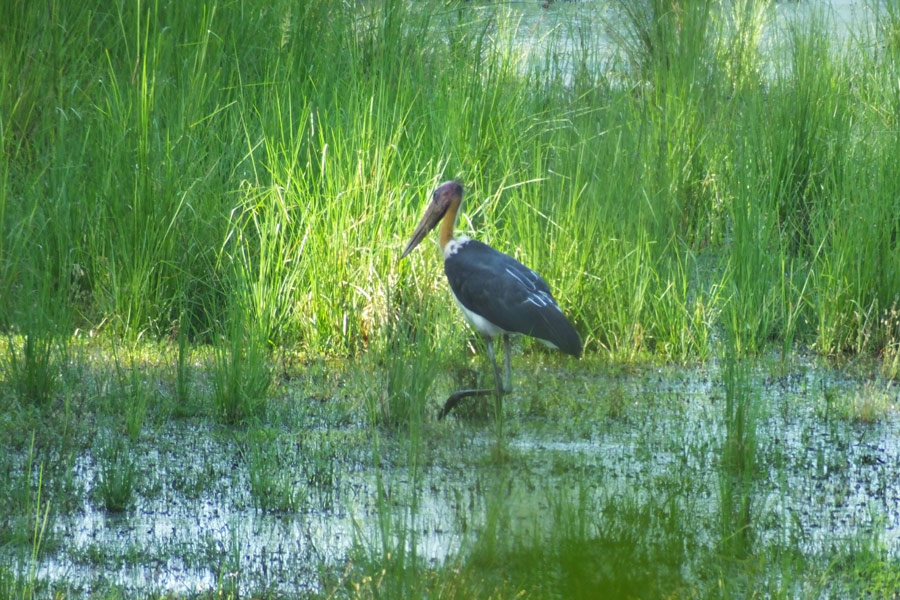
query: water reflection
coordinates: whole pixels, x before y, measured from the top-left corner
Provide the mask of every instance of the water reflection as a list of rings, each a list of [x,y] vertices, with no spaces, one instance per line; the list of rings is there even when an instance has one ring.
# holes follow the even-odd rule
[[[279,435],[297,450],[290,458],[291,486],[305,499],[295,511],[262,510],[250,490],[248,464],[239,445],[212,427],[172,423],[138,447],[137,465],[144,478],[134,508],[121,514],[108,514],[90,491],[96,484],[97,468],[90,448],[79,458],[75,473],[85,492],[83,506],[55,519],[54,536],[62,543],[43,558],[37,577],[89,591],[113,585],[137,593],[187,593],[214,589],[232,577],[239,588],[292,594],[319,586],[321,568],[341,569],[354,543],[369,550],[384,547],[384,511],[391,513],[391,533],[422,559],[435,565],[470,547],[481,534],[493,505],[502,501],[511,529],[523,536],[540,535],[550,524],[546,516],[566,498],[578,496],[591,512],[615,520],[620,506],[660,510],[660,498],[690,524],[692,538],[687,554],[714,551],[721,539],[723,418],[724,389],[718,371],[670,369],[625,377],[582,372],[575,378],[597,390],[597,396],[577,398],[573,413],[589,413],[613,389],[627,398],[629,408],[596,420],[532,418],[519,411],[506,445],[508,457],[502,465],[490,460],[497,443],[489,423],[450,422],[430,425],[420,469],[409,468],[408,440],[403,433],[380,435],[378,469],[370,433],[364,425],[343,426],[343,430],[285,431]],[[895,414],[871,425],[823,415],[823,390],[854,390],[860,384],[821,369],[805,367],[783,377],[757,372],[748,381],[760,403],[757,469],[748,480],[750,543],[759,548],[788,545],[811,557],[826,557],[861,536],[877,536],[893,556],[898,555],[900,523],[900,457]],[[336,473],[327,503],[308,475],[324,457],[298,449],[314,447],[325,436],[341,438],[331,458]],[[685,573],[698,568],[687,560]]]

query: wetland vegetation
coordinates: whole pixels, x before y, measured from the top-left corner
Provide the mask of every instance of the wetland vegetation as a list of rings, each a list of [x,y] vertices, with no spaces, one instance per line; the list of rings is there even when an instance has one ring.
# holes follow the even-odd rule
[[[894,598],[900,589],[900,469],[896,380],[900,371],[900,8],[894,0],[861,1],[858,18],[836,30],[835,15],[810,4],[739,0],[492,3],[462,2],[171,1],[81,2],[9,0],[0,7],[0,598],[846,598]],[[438,256],[429,246],[400,262],[399,254],[436,182],[458,177],[467,187],[459,228],[532,266],[546,278],[586,344],[578,362],[521,339],[513,356],[515,391],[504,404],[502,427],[475,401],[439,423],[435,416],[448,391],[491,380],[476,340],[451,302]]]

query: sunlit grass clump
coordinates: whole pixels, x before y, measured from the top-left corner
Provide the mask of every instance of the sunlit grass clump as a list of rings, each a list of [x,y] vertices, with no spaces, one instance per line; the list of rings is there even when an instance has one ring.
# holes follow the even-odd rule
[[[135,467],[135,460],[131,453],[131,447],[121,439],[113,438],[104,445],[98,455],[99,465],[95,493],[98,502],[107,510],[114,513],[122,512],[133,506],[135,500],[137,484],[140,476]]]
[[[843,393],[836,401],[836,410],[843,418],[863,424],[870,424],[886,420],[896,413],[898,397],[897,391],[884,383],[874,382],[867,382],[857,389]]]

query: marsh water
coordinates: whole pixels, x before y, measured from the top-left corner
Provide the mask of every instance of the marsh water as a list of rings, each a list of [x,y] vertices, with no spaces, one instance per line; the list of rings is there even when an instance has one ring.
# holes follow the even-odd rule
[[[72,487],[78,500],[54,517],[47,539],[57,541],[43,554],[35,575],[48,586],[86,593],[113,587],[126,593],[187,594],[218,589],[231,580],[237,590],[288,594],[323,591],[323,575],[333,569],[335,578],[355,557],[397,543],[420,560],[436,566],[462,558],[485,535],[493,514],[502,509],[505,535],[524,539],[544,535],[562,506],[572,505],[590,529],[613,525],[636,528],[636,543],[649,545],[676,534],[685,546],[680,576],[690,579],[703,566],[697,563],[723,543],[722,523],[732,518],[727,482],[739,473],[722,465],[730,434],[725,385],[720,367],[696,368],[663,367],[637,371],[595,370],[531,364],[536,383],[520,372],[520,384],[537,388],[510,395],[502,434],[491,419],[468,415],[465,409],[439,423],[429,414],[419,434],[374,427],[340,408],[341,401],[311,398],[304,382],[284,385],[280,426],[265,427],[248,437],[223,426],[174,420],[144,433],[130,449],[137,483],[134,503],[121,512],[109,512],[98,497],[99,461],[110,441],[101,435],[74,459]],[[748,544],[757,549],[788,546],[811,561],[829,560],[843,548],[876,543],[895,558],[900,550],[900,463],[894,386],[877,388],[812,362],[786,368],[752,368],[740,379],[738,392],[752,413],[755,455],[751,469],[736,484],[747,505],[739,515]],[[873,420],[835,409],[868,394],[888,399],[889,406]],[[672,519],[683,524],[674,532]]]

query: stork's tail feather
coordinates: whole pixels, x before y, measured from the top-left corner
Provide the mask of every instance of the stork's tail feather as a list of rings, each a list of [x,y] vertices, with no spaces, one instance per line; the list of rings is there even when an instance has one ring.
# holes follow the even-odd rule
[[[578,333],[562,312],[558,310],[552,311],[547,311],[542,315],[545,327],[538,327],[535,331],[528,333],[554,346],[564,353],[580,358],[582,351],[582,341]]]
[[[564,327],[558,327],[556,331],[557,336],[554,342],[557,347],[564,353],[580,358],[582,351],[582,341],[579,335],[572,325],[566,319]]]
[[[580,358],[582,353],[582,340],[574,328],[570,326],[565,338],[561,345],[559,346],[560,350],[577,358]]]

